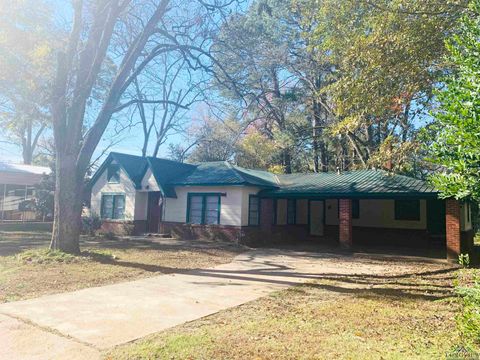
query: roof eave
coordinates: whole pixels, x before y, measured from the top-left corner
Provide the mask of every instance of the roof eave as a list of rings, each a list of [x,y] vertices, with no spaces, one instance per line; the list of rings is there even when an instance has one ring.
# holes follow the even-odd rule
[[[357,193],[353,194],[343,193],[330,193],[308,192],[276,192],[262,191],[259,195],[264,197],[277,198],[306,198],[329,199],[337,199],[341,198],[350,199],[417,199],[439,199],[439,194],[435,192],[433,193]]]

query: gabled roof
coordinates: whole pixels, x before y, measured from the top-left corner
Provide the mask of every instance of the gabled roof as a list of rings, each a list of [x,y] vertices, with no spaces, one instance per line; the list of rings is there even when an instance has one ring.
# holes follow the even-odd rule
[[[161,191],[167,197],[175,197],[175,186],[233,186],[237,185],[252,186],[263,188],[260,195],[267,197],[311,197],[326,198],[331,197],[362,198],[409,197],[436,198],[438,193],[424,181],[410,177],[388,173],[382,170],[359,170],[340,173],[290,174],[276,175],[266,171],[247,169],[238,166],[232,165],[225,161],[209,162],[194,164],[186,164],[170,160],[148,157],[148,158],[112,152],[93,177],[89,184],[94,183],[109,164],[115,160],[127,174],[138,190],[140,189],[142,180],[148,168],[150,168]]]
[[[176,179],[191,173],[196,170],[196,166],[182,163],[175,161],[164,159],[149,157],[148,156],[147,160],[153,175],[164,196],[169,197],[176,197],[174,186],[170,183]]]
[[[330,197],[341,197],[341,196],[354,198],[365,197],[371,198],[392,197],[396,196],[401,197],[437,197],[437,191],[431,187],[424,181],[410,177],[394,174],[381,170],[358,170],[339,173],[297,174],[292,174],[278,175],[280,185],[278,189],[272,190],[266,190],[261,193],[266,196],[279,197],[287,196],[298,197],[303,195],[307,196]]]
[[[134,184],[137,189],[141,187],[141,182],[146,171],[148,167],[148,163],[146,158],[144,157],[120,153],[115,152],[111,152],[105,160],[89,182],[90,187],[97,181],[99,177],[113,161],[114,161],[120,165],[121,169],[123,169],[127,175]]]
[[[236,166],[234,166],[225,161],[220,161],[216,162],[206,162],[193,165],[196,168],[191,172],[185,174],[172,181],[171,185],[204,185],[208,186],[215,185],[250,185],[269,188],[273,188],[277,186],[274,175],[264,171],[253,170],[249,170]]]

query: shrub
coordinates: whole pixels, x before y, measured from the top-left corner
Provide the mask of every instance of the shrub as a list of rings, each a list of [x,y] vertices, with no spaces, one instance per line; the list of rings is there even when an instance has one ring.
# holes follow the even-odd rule
[[[480,349],[480,280],[478,275],[474,275],[473,285],[466,287],[460,286],[456,288],[457,294],[460,296],[462,310],[457,317],[457,326],[462,337],[463,343],[465,348],[474,353]]]
[[[101,219],[97,214],[93,213],[91,215],[82,217],[82,233],[89,235],[94,236],[97,230],[99,230],[102,224],[102,220]]]

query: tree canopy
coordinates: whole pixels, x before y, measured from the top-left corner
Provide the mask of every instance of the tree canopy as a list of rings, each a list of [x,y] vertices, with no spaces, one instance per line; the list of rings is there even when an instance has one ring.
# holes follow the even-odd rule
[[[453,70],[445,77],[443,89],[437,94],[440,105],[433,114],[435,118],[430,130],[433,140],[429,147],[429,155],[434,163],[441,165],[441,171],[432,177],[433,184],[440,190],[443,197],[454,197],[458,199],[472,199],[478,202],[480,198],[480,48],[480,0],[475,0],[471,2],[470,13],[462,18],[458,32],[446,43],[449,54],[447,60],[453,64]]]

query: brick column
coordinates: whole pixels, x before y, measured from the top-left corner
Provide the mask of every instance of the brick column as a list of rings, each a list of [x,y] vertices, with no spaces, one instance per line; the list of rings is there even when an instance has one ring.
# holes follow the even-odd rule
[[[461,240],[460,217],[460,204],[458,200],[452,199],[448,199],[445,201],[446,211],[446,237],[447,259],[455,261],[458,259],[458,256],[461,252]]]
[[[265,199],[260,199],[260,214],[259,218],[260,222],[260,226],[262,231],[267,233],[271,233],[272,229],[273,217],[273,200],[264,198]]]
[[[352,244],[352,203],[351,199],[339,199],[339,241],[341,246],[345,248],[350,248]]]

